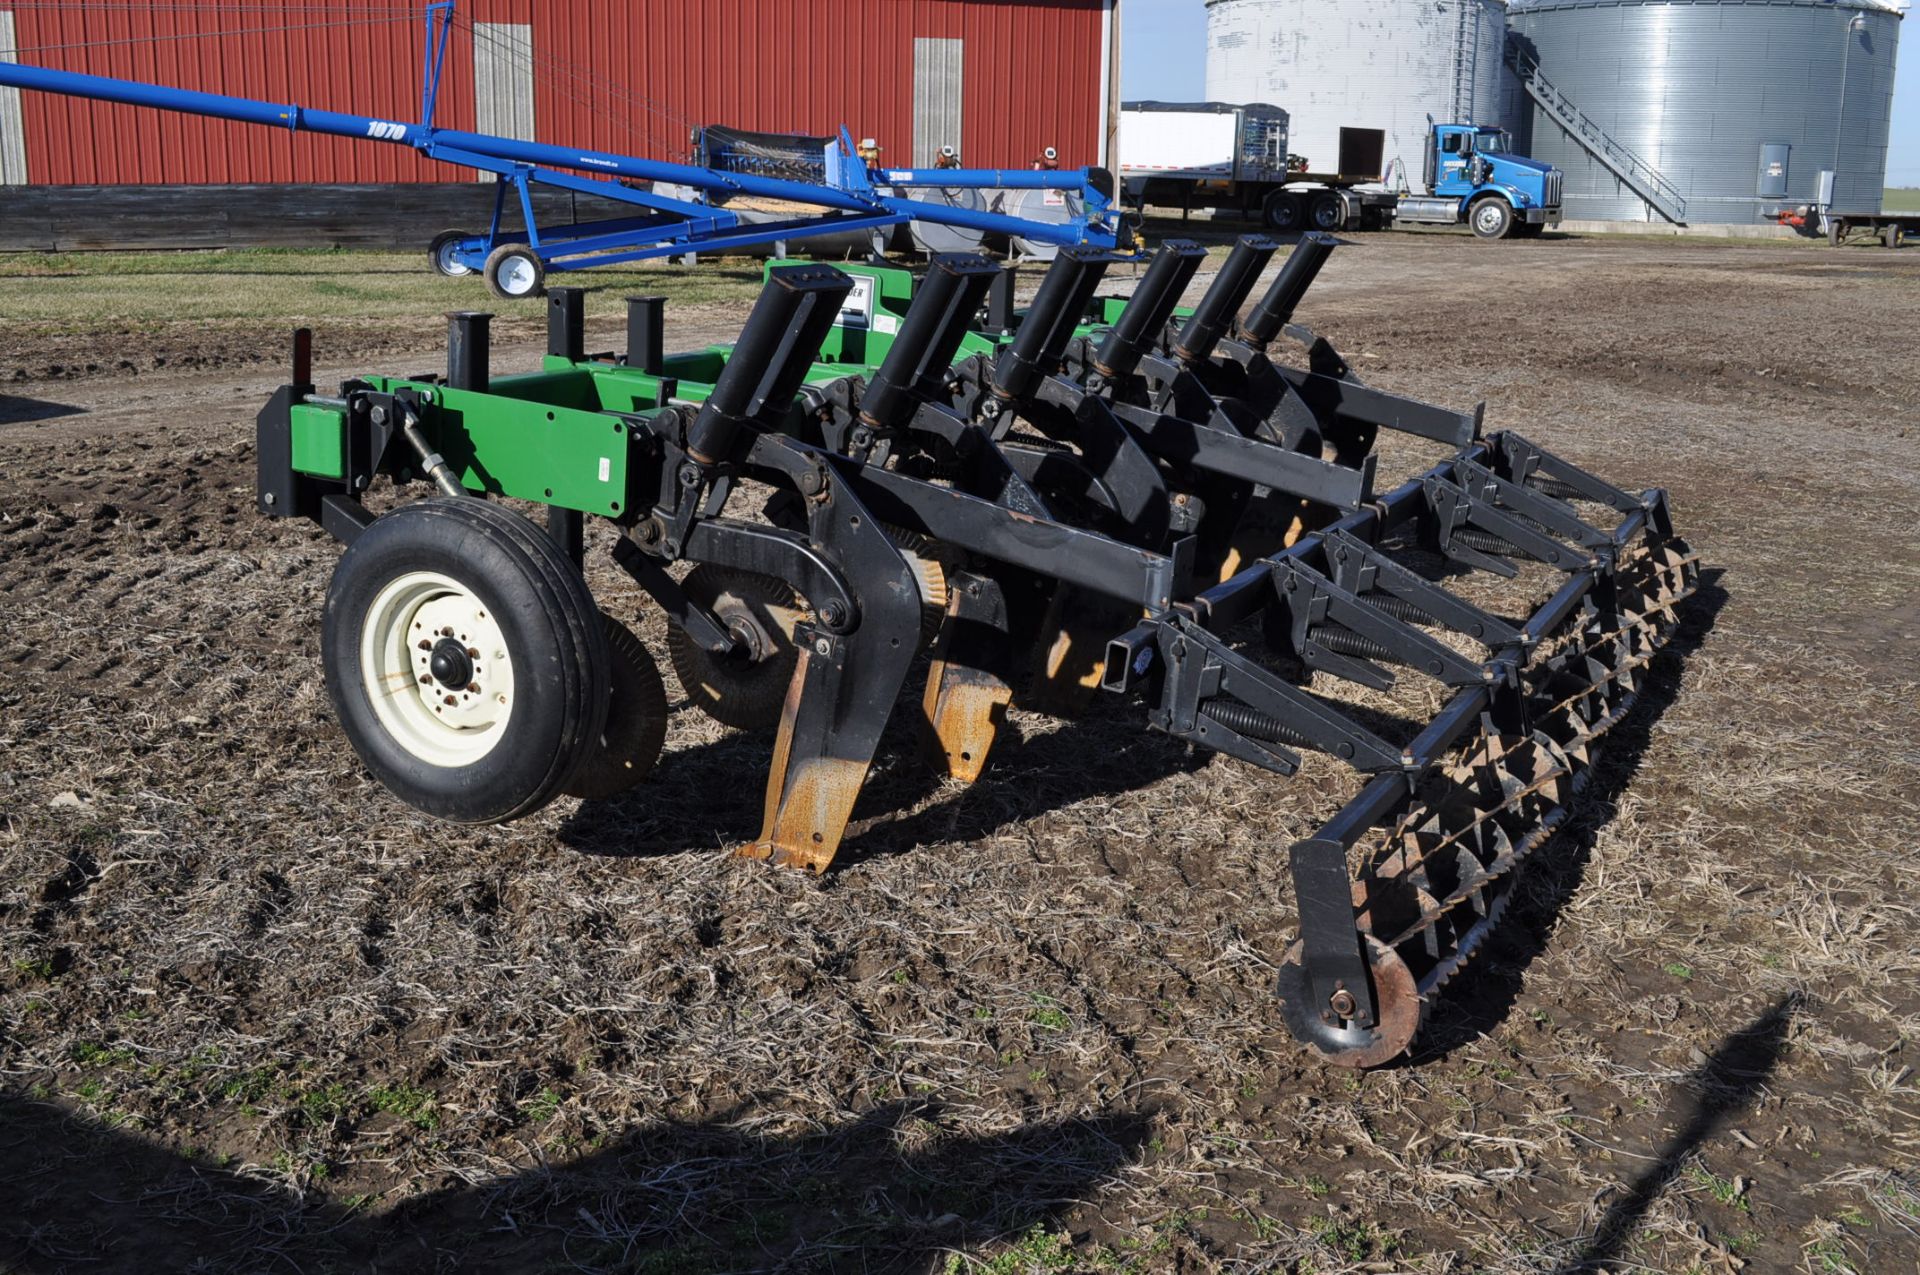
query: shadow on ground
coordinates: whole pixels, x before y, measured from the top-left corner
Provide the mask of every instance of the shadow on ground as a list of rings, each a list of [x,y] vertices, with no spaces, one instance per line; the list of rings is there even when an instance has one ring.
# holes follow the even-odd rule
[[[1635,1179],[1608,1207],[1585,1248],[1574,1258],[1556,1269],[1553,1275],[1575,1275],[1612,1269],[1624,1246],[1633,1239],[1647,1211],[1701,1145],[1728,1122],[1751,1106],[1780,1060],[1791,1023],[1801,1005],[1797,993],[1782,997],[1755,1021],[1726,1040],[1684,1080],[1682,1088],[1692,1110],[1674,1137],[1664,1146],[1653,1165]]]
[[[916,690],[897,705],[856,808],[854,825],[833,870],[925,845],[985,838],[1008,825],[1094,798],[1116,798],[1208,764],[1213,756],[1146,728],[1133,704],[1101,701],[1089,715],[1023,736],[1010,728],[995,745],[991,764],[982,781],[939,796],[944,780],[918,755]],[[749,842],[760,832],[764,781],[773,744],[769,738],[731,732],[716,741],[667,755],[647,782],[616,799],[584,803],[560,825],[560,842],[580,852],[621,857],[672,853],[689,850],[688,827],[706,829],[714,844],[733,846]]]
[[[1508,1017],[1525,984],[1526,971],[1550,943],[1564,907],[1581,888],[1599,831],[1615,817],[1617,800],[1638,771],[1658,720],[1679,694],[1684,661],[1702,646],[1730,596],[1720,584],[1724,568],[1704,569],[1696,593],[1679,608],[1680,626],[1652,663],[1633,710],[1603,738],[1600,756],[1570,818],[1542,853],[1528,862],[1505,920],[1494,931],[1484,952],[1436,1003],[1433,1021],[1420,1039],[1410,1065],[1425,1065],[1495,1030]]]
[[[51,1104],[0,1091],[0,1267],[23,1275],[70,1270],[626,1270],[699,1271],[853,1266],[868,1272],[936,1269],[948,1248],[1040,1224],[1089,1195],[1133,1157],[1147,1135],[1149,1115],[1132,1113],[1025,1125],[1003,1134],[958,1133],[936,1105],[903,1103],[881,1108],[841,1128],[796,1137],[761,1137],[714,1125],[654,1124],[577,1160],[473,1185],[453,1184],[379,1212],[360,1211],[318,1193],[298,1194],[252,1176],[182,1156],[144,1137],[85,1121]]]
[[[0,424],[17,424],[50,420],[85,413],[85,408],[40,399],[0,394]]]

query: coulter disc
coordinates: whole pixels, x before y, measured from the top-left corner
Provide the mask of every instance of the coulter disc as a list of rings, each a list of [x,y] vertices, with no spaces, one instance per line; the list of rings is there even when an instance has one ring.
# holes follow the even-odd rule
[[[798,658],[792,635],[805,610],[794,589],[773,577],[701,563],[690,572],[681,585],[691,599],[711,610],[740,646],[733,654],[717,654],[696,643],[678,623],[669,623],[669,657],[691,703],[723,725],[749,731],[770,731],[777,728]]]

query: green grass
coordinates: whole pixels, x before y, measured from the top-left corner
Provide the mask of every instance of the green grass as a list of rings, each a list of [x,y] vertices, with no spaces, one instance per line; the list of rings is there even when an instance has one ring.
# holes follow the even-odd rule
[[[278,327],[296,324],[373,325],[415,330],[436,326],[447,310],[487,309],[516,324],[544,322],[545,307],[538,301],[503,301],[492,296],[478,276],[450,280],[431,271],[423,253],[256,249],[182,252],[0,253],[0,322],[51,333],[157,329],[176,324],[233,324],[264,320]],[[682,267],[592,270],[552,277],[551,283],[579,286],[599,295],[588,299],[589,314],[619,314],[622,296],[641,292],[666,296],[671,304],[735,303],[757,295],[762,266],[757,260],[729,259]]]
[[[1905,188],[1891,187],[1884,190],[1883,209],[1892,212],[1920,212],[1920,188],[1909,187]]]

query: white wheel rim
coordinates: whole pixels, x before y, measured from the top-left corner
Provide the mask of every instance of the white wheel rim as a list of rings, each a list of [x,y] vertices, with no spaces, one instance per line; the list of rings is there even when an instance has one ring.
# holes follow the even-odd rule
[[[1500,215],[1498,209],[1491,205],[1484,205],[1480,211],[1479,216],[1479,224],[1483,230],[1490,231],[1497,229],[1500,222]]]
[[[437,572],[412,572],[390,581],[376,596],[363,621],[360,643],[360,674],[375,715],[388,736],[412,756],[431,765],[450,768],[470,765],[489,754],[504,734],[515,703],[513,667],[505,638],[487,606],[460,582]],[[471,672],[467,684],[448,686],[435,678],[431,669],[436,643],[457,642]]]
[[[521,296],[531,292],[537,281],[536,265],[530,258],[514,254],[501,261],[497,276],[501,289],[512,296]]]
[[[454,255],[457,245],[449,243],[441,246],[438,255],[438,263],[442,272],[450,276],[463,276],[471,273],[471,268],[458,260]]]

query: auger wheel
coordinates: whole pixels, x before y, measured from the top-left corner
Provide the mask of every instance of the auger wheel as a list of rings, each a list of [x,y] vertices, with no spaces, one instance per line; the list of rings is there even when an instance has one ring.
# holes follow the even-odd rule
[[[692,704],[721,724],[747,731],[769,732],[777,727],[798,659],[792,633],[804,614],[803,602],[792,588],[771,576],[701,563],[681,583],[688,598],[712,612],[737,643],[733,653],[716,654],[695,641],[680,624],[670,621],[668,649],[671,664]]]
[[[1343,1005],[1314,1005],[1303,962],[1303,945],[1297,942],[1285,956],[1277,979],[1283,1019],[1296,1038],[1313,1048],[1324,1060],[1335,1065],[1359,1069],[1381,1066],[1405,1053],[1425,1022],[1426,1003],[1408,966],[1394,950],[1368,933],[1363,938],[1372,979],[1377,1019],[1368,1027],[1342,1016]]]

